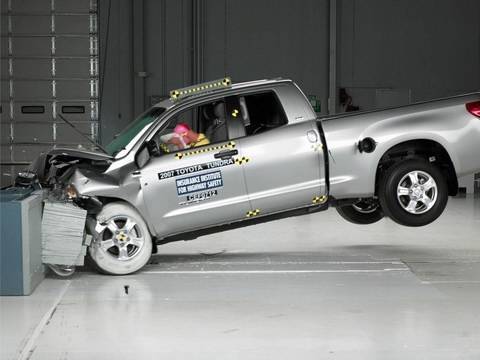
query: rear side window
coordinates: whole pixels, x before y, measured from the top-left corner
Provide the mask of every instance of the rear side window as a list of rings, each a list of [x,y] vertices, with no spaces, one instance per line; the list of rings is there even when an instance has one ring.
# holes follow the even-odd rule
[[[275,93],[270,91],[270,92],[240,96],[240,102],[242,109],[242,113],[247,135],[255,135],[275,128],[287,124],[287,119],[282,106]]]

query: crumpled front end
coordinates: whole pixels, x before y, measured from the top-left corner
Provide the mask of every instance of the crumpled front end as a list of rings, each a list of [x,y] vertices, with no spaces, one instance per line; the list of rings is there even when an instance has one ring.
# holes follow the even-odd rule
[[[25,171],[19,173],[15,181],[15,186],[24,187],[44,188],[49,190],[52,196],[61,200],[67,196],[74,195],[74,190],[70,185],[70,180],[76,171],[80,169],[89,171],[95,174],[103,173],[110,165],[113,159],[108,155],[100,153],[73,149],[54,149],[48,153],[40,155]]]
[[[101,209],[103,205],[96,196],[84,196],[77,188],[84,190],[85,184],[91,184],[97,179],[101,178],[112,162],[111,157],[105,154],[69,149],[54,149],[48,153],[39,156],[25,171],[18,174],[15,183],[16,187],[31,187],[45,190],[45,196],[42,221],[42,262],[50,267],[59,276],[70,276],[75,270],[75,266],[83,265],[85,255],[92,239],[85,226],[87,220],[95,216]]]

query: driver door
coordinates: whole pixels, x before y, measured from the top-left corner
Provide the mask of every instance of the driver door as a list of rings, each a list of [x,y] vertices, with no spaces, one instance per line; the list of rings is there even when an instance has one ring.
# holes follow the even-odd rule
[[[157,236],[161,237],[231,222],[244,218],[250,208],[242,166],[236,165],[235,160],[237,156],[242,156],[238,143],[234,141],[230,142],[228,138],[216,143],[165,154],[153,158],[141,170],[141,185],[147,210],[154,226]],[[192,111],[195,115],[201,111]],[[192,120],[192,125],[199,122]]]

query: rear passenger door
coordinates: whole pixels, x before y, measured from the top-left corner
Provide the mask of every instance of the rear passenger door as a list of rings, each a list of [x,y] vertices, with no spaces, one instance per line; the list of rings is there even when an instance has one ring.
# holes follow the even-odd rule
[[[243,101],[240,101],[242,115],[247,129],[247,136],[237,140],[242,150],[242,158],[238,161],[242,162],[251,209],[250,216],[263,215],[316,204],[325,192],[323,151],[319,131],[314,120],[289,125],[280,102],[273,91],[257,95],[245,95]],[[258,96],[250,99],[249,96]]]

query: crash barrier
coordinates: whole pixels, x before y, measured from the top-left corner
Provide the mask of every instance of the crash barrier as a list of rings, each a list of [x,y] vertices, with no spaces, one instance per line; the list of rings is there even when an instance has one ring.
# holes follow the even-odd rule
[[[0,228],[0,295],[30,295],[36,287],[44,278],[45,268],[41,260],[41,239],[42,203],[45,192],[22,188],[9,188],[0,191],[0,211],[1,215]]]

